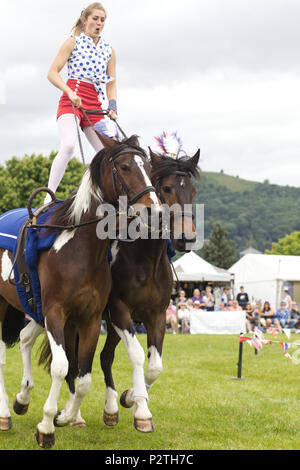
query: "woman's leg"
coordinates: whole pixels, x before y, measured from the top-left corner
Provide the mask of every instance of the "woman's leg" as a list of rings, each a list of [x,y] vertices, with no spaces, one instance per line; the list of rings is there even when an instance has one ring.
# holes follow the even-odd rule
[[[83,128],[83,131],[86,137],[90,143],[93,147],[96,152],[98,152],[103,149],[103,145],[99,138],[91,126],[87,126]]]
[[[69,161],[73,157],[77,136],[77,132],[76,123],[74,118],[74,114],[64,114],[59,117],[57,121],[61,142],[60,150],[53,161],[50,172],[48,186],[55,194],[55,192],[63,176]],[[51,197],[48,193],[43,203],[47,203],[51,201]],[[79,119],[76,117],[77,121]]]

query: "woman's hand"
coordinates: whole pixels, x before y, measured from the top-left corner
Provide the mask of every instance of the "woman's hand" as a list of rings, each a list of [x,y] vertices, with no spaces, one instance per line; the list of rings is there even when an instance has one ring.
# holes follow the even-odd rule
[[[110,109],[108,112],[108,117],[113,120],[117,120],[118,117],[116,112],[114,110]]]
[[[75,107],[80,108],[81,106],[81,99],[80,97],[76,95],[76,93],[71,90],[67,93],[71,101],[74,105]]]

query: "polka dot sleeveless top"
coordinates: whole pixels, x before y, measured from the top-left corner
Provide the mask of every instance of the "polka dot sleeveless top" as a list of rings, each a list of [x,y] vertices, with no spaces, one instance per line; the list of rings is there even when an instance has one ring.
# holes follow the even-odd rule
[[[76,37],[76,44],[72,53],[67,62],[68,70],[68,78],[78,80],[82,79],[89,80],[93,83],[98,94],[105,100],[105,95],[102,86],[115,79],[106,74],[106,69],[112,53],[112,47],[101,36],[96,46],[93,39],[83,33]]]

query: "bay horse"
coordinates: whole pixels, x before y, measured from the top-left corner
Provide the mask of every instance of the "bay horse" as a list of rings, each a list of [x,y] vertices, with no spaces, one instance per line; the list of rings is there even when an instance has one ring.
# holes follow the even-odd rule
[[[154,428],[151,412],[148,407],[148,393],[151,387],[162,371],[162,351],[166,325],[166,310],[170,302],[173,280],[170,264],[167,253],[167,240],[147,240],[139,239],[131,243],[117,241],[113,242],[113,259],[111,263],[112,287],[108,303],[103,315],[107,325],[107,337],[100,359],[106,386],[106,396],[103,417],[105,424],[112,426],[118,423],[118,412],[117,395],[112,374],[112,367],[115,349],[122,338],[133,370],[133,387],[122,394],[120,399],[121,405],[128,408],[133,407],[135,429],[142,432],[152,432]],[[191,158],[173,159],[167,156],[159,156],[150,150],[152,166],[151,181],[161,202],[169,206],[179,205],[183,211],[179,214],[173,214],[171,229],[171,237],[174,250],[186,251],[187,243],[195,242],[195,226],[190,223],[192,233],[186,233],[182,219],[193,214],[184,212],[184,205],[192,203],[196,191],[191,176],[199,178],[198,162],[200,154],[200,150]],[[145,358],[144,351],[136,337],[132,324],[132,320],[142,321],[147,331],[148,365],[145,377],[143,368]],[[175,224],[179,224],[177,231],[182,237],[174,239]]]
[[[52,354],[51,367],[52,386],[43,409],[43,420],[37,425],[36,440],[41,447],[48,448],[54,446],[54,419],[57,412],[57,402],[62,382],[68,374],[72,374],[72,366],[75,342],[73,336],[75,330],[78,337],[78,348],[76,352],[79,372],[68,411],[68,421],[74,420],[79,413],[80,404],[90,387],[93,358],[100,331],[103,311],[107,303],[111,286],[111,274],[108,257],[109,239],[99,239],[96,233],[95,223],[70,230],[63,230],[57,237],[51,249],[39,253],[38,270],[41,289],[44,323]],[[99,135],[104,147],[94,158],[84,175],[76,193],[52,210],[48,224],[63,226],[88,222],[95,219],[99,205],[104,201],[116,205],[120,195],[128,195],[129,205],[141,203],[148,207],[160,205],[149,178],[150,164],[143,149],[136,145],[137,141],[135,135],[121,143]],[[30,363],[30,352],[35,339],[44,329],[32,320],[20,333],[21,349],[24,371],[20,392],[17,396],[13,409],[21,415],[28,409],[30,391],[33,386]],[[12,253],[0,249],[0,257],[2,269],[0,279],[0,324],[5,329],[6,316],[10,316],[11,310],[24,311],[18,298],[16,288],[8,282],[7,270],[12,266]],[[0,336],[0,425],[2,430],[11,428],[11,419],[3,376],[3,352],[5,337]]]

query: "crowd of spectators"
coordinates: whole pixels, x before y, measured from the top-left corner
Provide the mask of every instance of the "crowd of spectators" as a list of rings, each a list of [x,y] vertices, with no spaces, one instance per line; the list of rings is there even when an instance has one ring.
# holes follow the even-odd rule
[[[250,303],[248,294],[245,291],[242,285],[238,294],[234,297],[230,286],[225,286],[221,292],[213,289],[209,284],[205,290],[194,289],[192,297],[187,297],[185,289],[180,290],[177,296],[173,301],[171,298],[169,306],[166,312],[166,322],[167,326],[174,334],[177,332],[186,333],[190,333],[190,320],[192,313],[200,310],[209,311],[239,311],[244,310],[246,315],[246,327],[248,332],[253,331],[255,327],[259,326],[266,330],[271,327],[275,327],[281,333],[283,328],[293,328],[300,329],[300,314],[297,303],[293,301],[289,293],[288,288],[284,289],[284,295],[279,308],[275,311],[268,301],[265,301],[263,305],[259,303]]]
[[[252,304],[248,303],[246,306],[246,321],[247,331],[253,331],[255,327],[261,327],[265,330],[271,327],[275,327],[281,334],[283,329],[288,328],[300,329],[300,314],[297,302],[293,301],[289,293],[288,287],[284,291],[283,298],[278,309],[276,310],[272,307],[268,301],[265,301],[263,305],[257,304]]]
[[[200,310],[209,311],[228,311],[241,310],[242,308],[238,300],[233,297],[230,287],[225,287],[219,294],[218,302],[215,293],[209,284],[204,290],[200,291],[198,288],[194,289],[192,297],[187,297],[185,289],[180,290],[177,296],[173,301],[171,298],[169,306],[166,312],[166,321],[167,325],[174,334],[178,331],[185,333],[189,333],[190,329],[190,318],[192,313]],[[243,300],[241,297],[240,301],[242,304]]]

